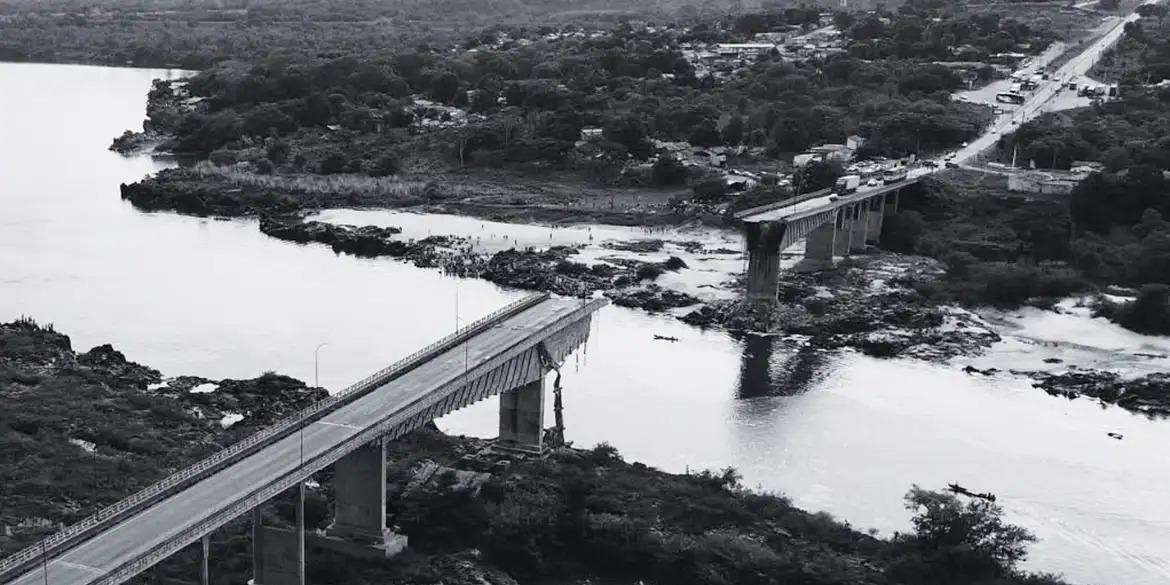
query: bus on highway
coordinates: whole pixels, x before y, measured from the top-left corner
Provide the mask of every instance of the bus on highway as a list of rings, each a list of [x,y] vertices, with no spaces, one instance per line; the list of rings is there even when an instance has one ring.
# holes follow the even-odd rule
[[[997,93],[995,98],[997,102],[1016,104],[1023,104],[1026,100],[1025,96],[1018,93],[1010,92],[1000,92],[1002,93]]]
[[[885,184],[895,183],[907,179],[908,175],[908,171],[906,167],[901,167],[885,169],[882,172],[882,182]]]

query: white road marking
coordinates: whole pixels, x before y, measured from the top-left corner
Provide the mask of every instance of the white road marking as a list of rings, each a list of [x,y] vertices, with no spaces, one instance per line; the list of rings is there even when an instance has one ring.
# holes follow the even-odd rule
[[[356,426],[347,424],[339,423],[335,423],[323,421],[317,421],[315,424],[346,428],[354,430],[362,430],[361,428]]]
[[[62,560],[57,560],[52,562],[54,562],[65,566],[99,574],[104,572],[103,570],[93,567],[86,565],[64,561]]]

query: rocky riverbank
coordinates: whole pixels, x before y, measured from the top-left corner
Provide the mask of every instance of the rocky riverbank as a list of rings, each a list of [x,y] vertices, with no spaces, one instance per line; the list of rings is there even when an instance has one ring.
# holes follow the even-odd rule
[[[281,417],[324,397],[326,392],[285,376],[270,373],[250,380],[213,380],[189,376],[166,380],[157,370],[130,361],[108,344],[83,352],[74,351],[67,336],[28,320],[0,324],[0,485],[4,485],[0,506],[0,557],[32,542],[62,525],[77,521],[176,470],[220,450]]]

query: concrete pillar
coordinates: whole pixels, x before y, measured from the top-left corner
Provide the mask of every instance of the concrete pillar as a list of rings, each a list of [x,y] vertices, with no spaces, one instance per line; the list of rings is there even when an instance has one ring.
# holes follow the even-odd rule
[[[334,466],[335,520],[328,532],[333,536],[381,544],[385,538],[386,526],[386,460],[384,443],[379,440],[374,444],[366,445],[350,453],[338,461]]]
[[[499,429],[499,443],[504,446],[526,450],[538,451],[542,450],[543,420],[543,375],[540,379],[500,394]]]
[[[296,569],[297,581],[299,585],[306,585],[305,532],[304,504],[305,498],[305,482],[301,480],[298,484],[296,510],[295,509],[296,523],[295,533],[296,535]]]
[[[253,585],[304,585],[304,530],[264,527],[259,509],[253,515],[253,560],[254,564]]]
[[[883,195],[869,200],[865,213],[867,217],[867,237],[866,242],[877,246],[880,242],[880,238],[884,217],[885,195]]]
[[[851,245],[850,238],[852,230],[852,215],[851,208],[847,207],[842,207],[837,210],[834,250],[842,256],[850,256]]]
[[[837,232],[835,222],[830,221],[814,229],[808,236],[806,242],[804,260],[797,265],[799,270],[821,270],[833,267],[836,237]]]
[[[850,244],[850,251],[854,253],[864,253],[867,239],[868,219],[864,209],[866,204],[863,202],[853,206],[850,213],[852,218]]]
[[[201,585],[210,585],[209,564],[209,556],[210,548],[209,535],[204,535],[201,540],[201,548],[202,552],[201,561]]]
[[[747,293],[749,298],[765,300],[775,299],[778,286],[780,263],[780,243],[784,230],[784,225],[771,222],[745,223],[745,236],[748,254],[748,278]]]
[[[883,210],[884,216],[892,216],[898,214],[899,207],[900,189],[896,189],[886,194]]]
[[[253,567],[253,574],[252,585],[262,585],[261,577],[264,575],[264,556],[263,552],[265,547],[264,535],[264,531],[261,507],[256,507],[253,511],[252,547]]]

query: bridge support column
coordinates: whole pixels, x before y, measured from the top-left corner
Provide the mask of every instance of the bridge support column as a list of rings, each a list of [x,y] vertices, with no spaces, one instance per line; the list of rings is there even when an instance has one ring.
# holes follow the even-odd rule
[[[253,585],[304,585],[304,546],[303,511],[303,482],[298,490],[298,509],[299,529],[285,529],[264,526],[260,509],[254,510],[253,517]]]
[[[513,390],[500,393],[499,430],[499,444],[505,447],[528,451],[540,452],[542,448],[544,406],[543,377]]]
[[[401,552],[408,546],[408,537],[390,530],[386,524],[386,462],[385,443],[380,440],[359,448],[339,460],[334,466],[335,518],[325,537],[314,537],[314,545],[352,556],[367,558],[389,558]]]
[[[210,544],[209,535],[204,535],[201,540],[201,548],[202,552],[201,559],[201,585],[210,585],[209,562]]]
[[[745,223],[748,258],[748,272],[747,294],[749,298],[760,300],[774,300],[777,294],[780,264],[780,242],[785,228],[771,222]]]
[[[897,214],[899,210],[900,189],[896,189],[887,193],[884,198],[883,213],[884,216],[892,216]]]
[[[796,268],[800,271],[814,271],[827,269],[832,267],[834,263],[835,242],[837,235],[835,222],[828,222],[816,228],[807,235],[804,258]]]
[[[849,256],[851,251],[852,217],[852,213],[850,208],[838,208],[835,224],[836,227],[834,248],[836,252],[843,256]]]
[[[850,213],[851,218],[850,253],[864,253],[866,244],[868,227],[868,219],[864,209],[866,203],[858,203],[851,208]]]
[[[384,443],[380,441],[361,447],[343,457],[334,465],[335,515],[334,524],[328,529],[331,535],[357,540],[382,542],[386,526],[386,464]]]
[[[867,220],[867,232],[866,243],[876,245],[880,244],[880,237],[883,224],[885,202],[886,196],[883,194],[882,196],[873,198],[867,202],[864,212]]]

